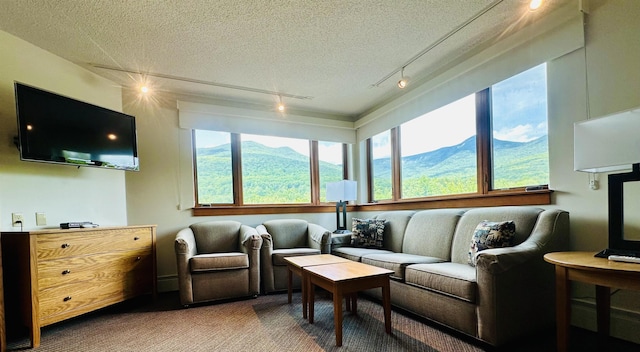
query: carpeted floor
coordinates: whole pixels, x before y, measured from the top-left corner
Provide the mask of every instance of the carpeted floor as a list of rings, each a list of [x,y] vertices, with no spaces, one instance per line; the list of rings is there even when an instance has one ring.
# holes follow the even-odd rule
[[[446,352],[485,351],[488,347],[466,337],[439,326],[393,310],[392,315],[392,335],[387,335],[384,330],[383,310],[379,303],[365,298],[359,299],[357,316],[345,311],[343,327],[343,347],[336,347],[333,320],[333,307],[329,296],[320,294],[316,301],[314,325],[303,319],[299,293],[294,295],[294,303],[287,304],[287,294],[274,294],[251,299],[194,306],[184,310],[180,305],[176,293],[160,294],[157,302],[150,302],[149,298],[134,300],[47,327],[42,328],[41,346],[35,352],[110,351],[244,351],[437,351]],[[506,351],[555,351],[555,340],[551,331],[549,336],[537,336],[500,349]],[[29,341],[23,331],[9,337],[9,351],[29,350]],[[616,351],[635,350],[640,346],[631,344],[627,346],[623,343],[615,347]],[[580,343],[579,350],[589,352],[594,345],[583,339],[585,343]]]

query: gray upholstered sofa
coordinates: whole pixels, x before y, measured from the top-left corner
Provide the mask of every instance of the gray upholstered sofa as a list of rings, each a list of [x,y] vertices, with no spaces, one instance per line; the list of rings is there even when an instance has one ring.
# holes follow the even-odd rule
[[[561,210],[546,210],[536,207],[522,206],[518,207],[493,207],[466,209],[440,209],[417,211],[395,211],[378,214],[375,218],[385,220],[383,249],[349,247],[351,235],[334,235],[332,242],[332,254],[393,270],[391,285],[391,297],[393,305],[452,328],[494,346],[501,345],[518,337],[552,325],[554,321],[554,270],[552,265],[544,262],[543,255],[549,252],[568,249],[569,214]],[[483,250],[472,256],[476,260],[475,267],[468,263],[472,237],[479,223],[485,220],[500,222],[512,220],[515,224],[514,246]],[[366,292],[380,299],[380,289]]]

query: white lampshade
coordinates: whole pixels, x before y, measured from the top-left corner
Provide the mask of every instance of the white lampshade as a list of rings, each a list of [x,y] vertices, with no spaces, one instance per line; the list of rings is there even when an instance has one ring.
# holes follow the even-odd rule
[[[579,122],[574,124],[574,170],[588,172],[615,172],[630,171],[633,164],[640,163],[640,108],[631,110],[599,118]]]
[[[357,197],[357,182],[349,180],[341,180],[343,181],[327,183],[326,188],[326,195],[327,201],[342,201],[355,200]]]

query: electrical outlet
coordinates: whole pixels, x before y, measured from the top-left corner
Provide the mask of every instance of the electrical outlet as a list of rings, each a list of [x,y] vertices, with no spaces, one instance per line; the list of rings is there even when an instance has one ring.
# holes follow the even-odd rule
[[[24,225],[24,218],[22,214],[23,213],[12,213],[12,226],[15,227],[19,227]]]
[[[599,188],[599,184],[598,180],[590,180],[589,185],[590,189],[593,190],[598,190]]]
[[[46,226],[46,217],[45,213],[40,212],[36,212],[36,226]]]

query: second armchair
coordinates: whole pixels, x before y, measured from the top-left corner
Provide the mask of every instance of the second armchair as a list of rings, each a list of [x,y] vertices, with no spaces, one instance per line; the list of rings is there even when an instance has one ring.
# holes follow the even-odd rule
[[[283,257],[330,253],[331,232],[319,225],[299,219],[278,219],[265,222],[256,228],[263,240],[261,252],[261,280],[264,293],[286,290],[288,284],[287,277],[287,267]],[[294,277],[293,288],[300,288],[300,278]]]

